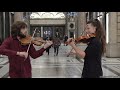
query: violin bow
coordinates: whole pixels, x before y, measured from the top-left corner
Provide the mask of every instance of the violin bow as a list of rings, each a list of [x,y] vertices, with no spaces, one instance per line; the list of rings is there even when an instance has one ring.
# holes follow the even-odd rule
[[[27,54],[30,48],[31,42],[32,44],[32,40],[31,38],[29,45],[27,49]],[[33,33],[32,38],[33,38],[37,29],[36,27]],[[26,60],[25,58],[24,62]]]

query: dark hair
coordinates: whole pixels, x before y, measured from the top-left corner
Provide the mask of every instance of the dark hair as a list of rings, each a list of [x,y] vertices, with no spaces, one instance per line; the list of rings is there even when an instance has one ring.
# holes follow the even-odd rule
[[[106,50],[106,43],[105,30],[104,30],[102,25],[100,21],[97,19],[93,19],[95,20],[91,20],[87,22],[87,24],[91,24],[92,26],[96,27],[96,31],[95,35],[96,33],[96,39],[97,37],[98,41],[99,39],[102,44],[102,54],[104,54]]]
[[[25,22],[21,21],[17,21],[14,23],[13,24],[11,27],[11,33],[12,37],[16,37],[20,35],[20,30],[26,28],[27,28],[27,24]]]

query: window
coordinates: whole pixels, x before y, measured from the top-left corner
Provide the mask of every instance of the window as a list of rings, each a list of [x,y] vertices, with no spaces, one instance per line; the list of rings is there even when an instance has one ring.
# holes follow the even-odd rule
[[[62,12],[32,12],[32,14],[30,16],[31,19],[39,18],[37,19],[44,18],[65,18],[65,14]]]

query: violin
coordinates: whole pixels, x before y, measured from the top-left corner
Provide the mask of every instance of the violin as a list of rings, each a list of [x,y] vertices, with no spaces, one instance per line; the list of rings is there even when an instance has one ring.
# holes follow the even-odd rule
[[[91,38],[97,36],[94,34],[88,34],[85,36],[81,36],[75,39],[76,44],[77,43],[82,43],[80,42],[84,43],[88,43],[90,39]]]
[[[42,39],[44,38],[38,37],[33,38],[29,35],[24,38],[20,39],[21,45],[29,45],[31,43],[37,46],[41,46],[44,42],[45,43],[47,42]]]
[[[82,43],[80,42],[84,43],[88,43],[90,39],[91,38],[97,36],[94,34],[88,34],[85,36],[81,36],[75,39],[74,38],[75,43]],[[70,42],[66,42],[67,46],[68,44],[68,43],[72,42],[72,39]]]

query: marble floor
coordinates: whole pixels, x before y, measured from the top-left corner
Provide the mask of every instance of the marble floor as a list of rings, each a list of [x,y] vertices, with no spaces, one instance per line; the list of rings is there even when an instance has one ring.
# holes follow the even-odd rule
[[[67,57],[68,52],[71,50],[71,47],[62,45],[60,48],[59,53],[59,55],[58,56],[54,56],[53,49],[53,48],[50,49],[50,53],[49,57],[45,51],[44,54],[44,55],[40,57],[35,60],[33,60],[31,61],[32,65],[32,77],[35,78],[81,78],[82,68],[83,70],[83,64],[84,60],[80,59],[81,60],[76,59],[74,55],[69,55],[71,56]],[[107,58],[103,57],[102,63],[103,73],[103,77],[101,78],[119,78],[120,76],[120,59],[118,58]]]
[[[32,78],[81,78],[81,75],[83,67],[84,60],[82,59],[76,59],[75,55],[69,55],[71,56],[67,57],[68,52],[72,49],[70,48],[72,47],[68,46],[61,45],[59,49],[59,53],[58,56],[54,56],[54,49],[52,48],[51,47],[49,57],[45,51],[43,55],[43,56],[40,57],[36,59],[32,59],[31,57],[32,73]],[[120,78],[120,58],[109,58],[103,57],[102,60],[103,76],[102,78]],[[9,78],[8,74],[9,66],[8,59],[5,55],[4,57],[0,57],[0,78]],[[40,49],[40,47],[36,47],[36,49]]]

